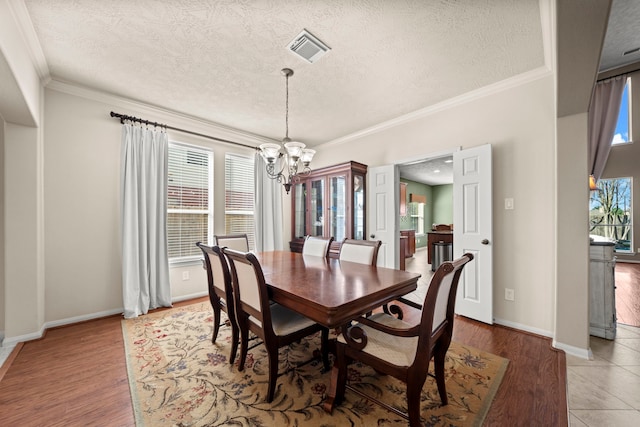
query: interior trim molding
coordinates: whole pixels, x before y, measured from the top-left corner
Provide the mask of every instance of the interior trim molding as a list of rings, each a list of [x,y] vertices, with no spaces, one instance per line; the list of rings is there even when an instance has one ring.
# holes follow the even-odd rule
[[[38,339],[42,338],[46,330],[52,328],[96,319],[115,315],[122,314],[124,310],[123,308],[119,308],[78,316],[47,322],[37,331],[32,333],[12,337],[2,340],[2,347],[8,348],[13,347],[19,343]],[[208,295],[208,291],[204,291],[172,298],[172,303],[184,301],[203,297]]]
[[[552,344],[554,348],[561,350],[570,355],[581,358],[587,360],[593,360],[594,358],[591,348],[584,349],[555,341],[555,338]]]
[[[8,4],[15,22],[20,31],[25,43],[28,48],[28,52],[35,69],[39,76],[42,84],[45,85],[49,83],[51,79],[50,72],[45,56],[34,28],[28,11],[24,1],[9,1]]]
[[[545,66],[542,66],[535,69],[458,96],[407,114],[399,117],[373,126],[316,146],[314,148],[325,148],[346,143],[363,137],[390,129],[406,123],[412,122],[439,112],[448,110],[488,96],[526,84],[546,77],[552,75],[552,71]]]
[[[225,139],[231,139],[251,144],[259,145],[266,142],[279,142],[272,139],[233,128],[158,106],[141,102],[101,91],[56,79],[52,79],[46,86],[47,89],[103,103],[109,105],[111,109],[117,108],[136,113],[131,115],[138,115],[150,116],[149,119],[160,122],[169,122],[173,126],[186,128],[201,133],[212,133]],[[154,119],[159,116],[163,119]],[[108,117],[108,111],[105,116]]]
[[[545,337],[549,338],[553,338],[553,332],[533,327],[527,325],[498,318],[494,318],[494,323],[500,325],[526,332]]]

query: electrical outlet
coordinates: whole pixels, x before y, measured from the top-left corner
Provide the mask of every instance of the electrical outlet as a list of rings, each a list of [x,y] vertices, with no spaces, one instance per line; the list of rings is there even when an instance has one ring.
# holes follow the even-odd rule
[[[182,274],[182,280],[185,281],[189,280],[190,277],[189,272],[190,271],[183,271]]]
[[[505,198],[505,210],[513,210],[514,208],[514,199],[512,198]]]
[[[505,300],[512,301],[514,301],[515,298],[513,289],[505,288]]]

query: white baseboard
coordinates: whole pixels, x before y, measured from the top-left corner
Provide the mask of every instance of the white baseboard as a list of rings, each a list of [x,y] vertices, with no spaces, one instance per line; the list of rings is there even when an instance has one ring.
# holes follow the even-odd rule
[[[4,331],[0,332],[0,342],[2,343],[1,347],[13,347],[20,342],[24,342],[41,338],[46,330],[50,328],[67,325],[100,318],[123,313],[124,309],[123,308],[119,308],[74,317],[47,322],[37,331],[32,333],[17,336],[4,339]],[[172,299],[172,302],[178,302],[198,298],[209,295],[207,291],[182,296]]]
[[[172,302],[180,302],[192,299],[199,298],[204,296],[208,296],[208,291],[203,291],[205,292],[200,292],[188,295],[181,296],[173,299]]]
[[[594,358],[592,352],[590,348],[585,349],[558,342],[554,339],[552,344],[554,348],[565,351],[565,353],[577,357],[588,360],[593,360]]]
[[[494,323],[504,326],[538,335],[550,338],[554,337],[553,336],[552,332],[541,329],[530,327],[530,326],[498,318],[494,318]]]

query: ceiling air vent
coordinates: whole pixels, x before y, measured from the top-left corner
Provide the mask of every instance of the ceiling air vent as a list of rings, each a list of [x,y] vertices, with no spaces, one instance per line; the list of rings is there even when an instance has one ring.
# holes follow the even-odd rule
[[[303,30],[299,35],[295,37],[293,41],[288,44],[287,48],[294,53],[311,63],[315,62],[327,52],[330,48],[306,30]]]

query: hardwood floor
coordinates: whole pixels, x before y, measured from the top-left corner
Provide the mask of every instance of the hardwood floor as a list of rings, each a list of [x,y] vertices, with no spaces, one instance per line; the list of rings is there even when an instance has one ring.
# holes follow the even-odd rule
[[[615,280],[616,288],[615,293],[617,322],[632,326],[640,327],[640,264],[617,262],[615,268]]]
[[[0,424],[10,426],[134,426],[134,421],[125,363],[120,315],[49,330],[42,339],[25,343],[0,382]],[[455,340],[509,359],[510,363],[485,422],[484,426],[567,426],[565,354],[551,348],[551,340],[499,326],[490,326],[458,316],[455,321],[454,334]],[[407,319],[417,315],[407,310]],[[208,300],[202,298],[181,304]]]

